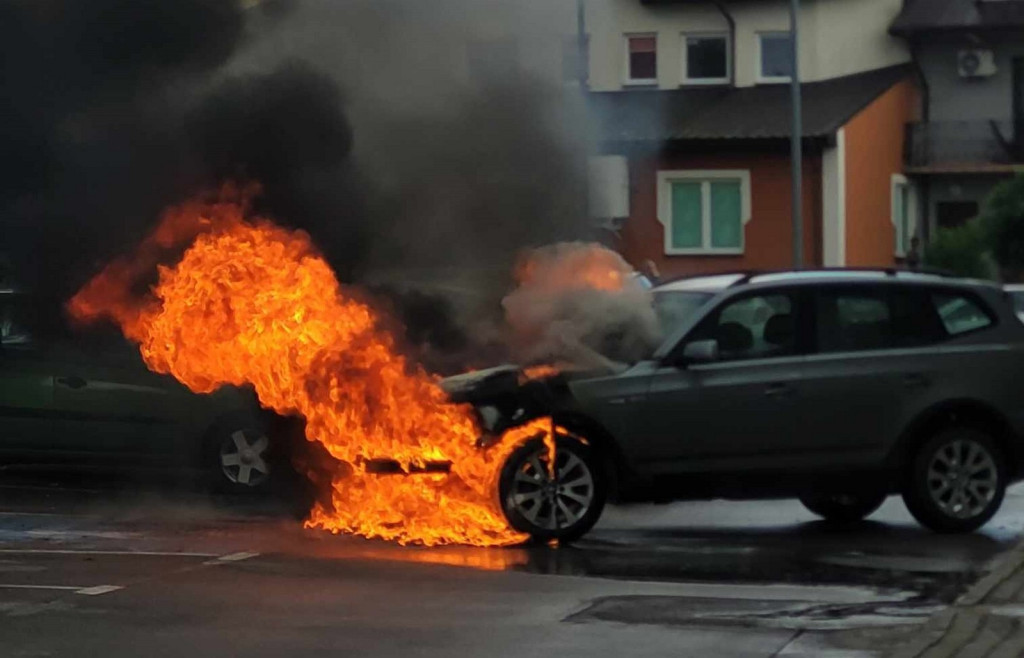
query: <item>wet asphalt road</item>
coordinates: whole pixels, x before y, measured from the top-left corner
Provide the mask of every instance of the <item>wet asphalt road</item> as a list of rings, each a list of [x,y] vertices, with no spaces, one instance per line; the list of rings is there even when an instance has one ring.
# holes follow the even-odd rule
[[[965,536],[938,536],[917,527],[895,497],[867,522],[837,529],[817,521],[795,501],[744,503],[717,501],[609,509],[596,530],[575,546],[498,549],[408,548],[302,529],[293,506],[274,498],[254,501],[210,497],[192,489],[104,477],[0,472],[0,656],[304,656],[330,652],[388,656],[514,655],[871,656],[896,641],[975,580],[988,563],[1024,535],[1024,488],[1010,491],[1001,513],[981,532]]]

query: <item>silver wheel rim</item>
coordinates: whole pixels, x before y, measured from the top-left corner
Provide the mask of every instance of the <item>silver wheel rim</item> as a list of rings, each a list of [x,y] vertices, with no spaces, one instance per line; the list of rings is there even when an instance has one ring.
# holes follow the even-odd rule
[[[997,491],[999,474],[993,457],[983,444],[967,439],[958,439],[945,444],[937,450],[929,464],[927,479],[929,493],[933,502],[942,512],[951,517],[961,519],[970,519],[983,513],[995,497]]]
[[[592,507],[595,490],[593,475],[586,463],[571,451],[558,450],[555,460],[557,466],[554,479],[550,477],[547,466],[547,447],[541,447],[520,465],[514,476],[507,503],[509,507],[536,527],[551,530],[571,527],[580,521]]]
[[[270,472],[266,460],[266,452],[269,446],[269,441],[265,435],[250,439],[242,429],[233,433],[221,443],[219,456],[222,472],[229,481],[240,485],[252,487],[259,486],[268,478]]]

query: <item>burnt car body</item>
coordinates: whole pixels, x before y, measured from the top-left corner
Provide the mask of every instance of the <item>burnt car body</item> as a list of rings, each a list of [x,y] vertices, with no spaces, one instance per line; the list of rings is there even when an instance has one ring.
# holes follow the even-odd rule
[[[1024,390],[1024,329],[1006,292],[994,285],[939,276],[888,271],[809,271],[699,278],[655,288],[654,293],[688,291],[689,308],[667,332],[665,341],[648,359],[595,372],[570,372],[532,380],[512,365],[446,379],[442,384],[453,400],[474,404],[486,433],[484,445],[510,427],[549,415],[560,433],[558,448],[571,454],[552,467],[544,462],[544,448],[539,442],[511,458],[502,479],[501,501],[513,525],[542,539],[579,537],[595,522],[606,497],[619,502],[664,501],[679,499],[797,497],[812,511],[829,520],[849,521],[869,515],[890,493],[901,493],[914,516],[923,524],[940,532],[964,532],[982,526],[1000,506],[1006,485],[1024,476]]]
[[[281,460],[269,426],[277,420],[260,408],[252,390],[225,386],[206,396],[194,393],[168,375],[155,374],[146,367],[137,349],[111,327],[67,327],[59,303],[16,288],[0,288],[0,465],[17,464],[130,468],[149,473],[150,469],[188,470],[201,476],[213,489],[245,494],[265,489]]]

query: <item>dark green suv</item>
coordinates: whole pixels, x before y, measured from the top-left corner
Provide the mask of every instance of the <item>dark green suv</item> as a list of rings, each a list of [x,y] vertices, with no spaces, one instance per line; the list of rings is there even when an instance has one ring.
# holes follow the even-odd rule
[[[665,328],[665,341],[649,358],[603,371],[530,379],[511,367],[463,375],[443,383],[453,399],[474,404],[482,423],[495,437],[510,426],[550,414],[561,432],[554,468],[547,465],[548,448],[540,439],[522,446],[506,463],[498,493],[507,517],[516,528],[542,539],[579,537],[595,523],[607,498],[629,502],[679,499],[797,497],[813,512],[830,520],[849,521],[868,516],[892,493],[901,493],[910,511],[923,524],[939,532],[967,532],[984,524],[999,509],[1007,484],[1024,478],[1024,330],[1007,292],[992,284],[909,272],[840,270],[698,277],[654,287],[652,300]]]
[[[245,390],[225,386],[210,395],[195,395],[171,377],[153,373],[145,367],[136,348],[123,340],[113,329],[71,331],[63,324],[59,310],[28,294],[10,289],[0,289],[0,464],[16,463],[93,465],[106,464],[200,468],[213,486],[223,490],[252,491],[268,484],[272,453],[264,419],[253,394]]]

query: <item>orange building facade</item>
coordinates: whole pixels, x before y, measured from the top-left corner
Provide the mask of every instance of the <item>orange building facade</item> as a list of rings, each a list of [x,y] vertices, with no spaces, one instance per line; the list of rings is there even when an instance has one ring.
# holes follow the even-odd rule
[[[665,141],[658,149],[627,149],[629,182],[629,216],[621,225],[617,247],[630,263],[643,270],[652,262],[664,277],[731,271],[784,269],[793,266],[789,137],[776,136],[767,138]],[[864,98],[852,100],[846,112],[824,128],[812,117],[805,126],[802,169],[803,263],[806,267],[839,266],[898,266],[910,237],[898,237],[900,207],[907,188],[903,174],[905,126],[918,116],[919,97],[913,77],[908,71]],[[735,233],[735,213],[741,214],[740,238],[727,239]],[[697,230],[702,212],[704,239],[688,236]],[[692,226],[677,228],[680,214]],[[685,205],[687,192],[692,199],[692,211]],[[679,244],[698,245],[702,248],[677,248]],[[716,246],[715,231],[724,236]],[[814,107],[826,107],[827,98]],[[815,134],[808,136],[808,123]]]

